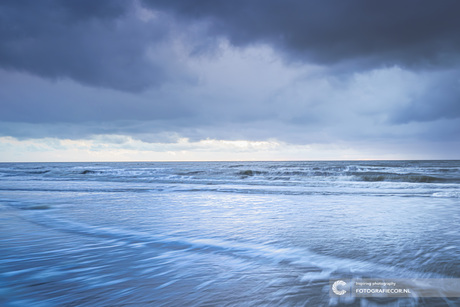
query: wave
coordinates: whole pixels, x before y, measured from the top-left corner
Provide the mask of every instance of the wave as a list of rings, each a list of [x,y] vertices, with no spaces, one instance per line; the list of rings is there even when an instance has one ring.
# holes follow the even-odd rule
[[[98,174],[103,173],[102,171],[98,171],[85,169],[86,170],[84,170],[79,173],[84,175],[87,174]]]
[[[444,192],[436,192],[432,194],[432,197],[449,198],[460,198],[460,191],[446,191]]]
[[[266,287],[269,291],[276,290],[273,302],[283,301],[289,291],[297,295],[318,296],[316,305],[326,305],[329,299],[325,290],[331,279],[342,278],[357,280],[365,278],[440,278],[447,277],[437,273],[412,270],[403,266],[380,264],[375,262],[327,255],[318,253],[305,248],[282,246],[280,242],[260,242],[233,240],[211,237],[193,237],[181,236],[173,233],[157,234],[134,230],[103,226],[95,226],[64,219],[55,213],[44,212],[22,211],[20,215],[24,220],[46,228],[40,228],[41,232],[51,231],[71,234],[73,245],[61,245],[57,242],[50,251],[46,250],[46,257],[53,260],[56,255],[76,261],[71,267],[66,263],[51,261],[52,268],[43,265],[44,261],[34,264],[34,274],[16,277],[16,283],[33,284],[39,277],[41,282],[48,282],[50,274],[66,274],[70,272],[87,286],[111,291],[105,286],[129,280],[131,286],[133,277],[141,282],[156,281],[148,284],[150,293],[161,299],[161,290],[174,282],[185,281],[185,285],[196,285],[192,290],[200,296],[208,296],[213,293],[228,298],[222,288],[245,280],[248,275],[257,274],[263,281],[256,284],[258,293]],[[222,274],[217,274],[208,271],[209,265],[220,268]],[[260,296],[252,300],[244,298],[248,305],[258,305]],[[14,261],[34,261],[39,258],[19,258]],[[17,274],[24,271],[10,270],[11,274]],[[77,244],[86,241],[87,237],[92,244]],[[217,289],[212,287],[212,283],[219,285]],[[371,304],[365,306],[381,306],[381,304]],[[415,297],[411,301],[417,302],[419,298]],[[185,295],[180,290],[176,295]],[[120,290],[113,286],[114,291]],[[257,295],[251,290],[251,295]],[[86,255],[94,257],[80,257]],[[80,241],[77,236],[82,236]]]
[[[68,220],[49,214],[45,214],[34,211],[23,212],[22,217],[29,222],[54,230],[98,238],[112,242],[116,241],[124,246],[153,248],[166,253],[173,251],[176,252],[224,255],[245,261],[258,262],[287,266],[302,272],[300,278],[304,281],[326,280],[338,275],[351,277],[369,277],[382,278],[390,276],[394,278],[437,278],[448,277],[438,273],[417,271],[398,266],[382,264],[356,259],[340,258],[328,255],[319,254],[304,248],[287,247],[277,246],[271,242],[263,243],[234,241],[216,238],[178,236],[170,234],[153,234],[144,232],[104,226],[93,226]]]
[[[249,169],[240,171],[237,174],[243,179],[257,176],[259,180],[260,178],[271,181],[278,181],[307,180],[311,181],[316,180],[323,181],[327,180],[340,181],[385,182],[430,183],[460,183],[460,176],[439,174],[406,173],[367,171],[366,170],[344,169],[340,171],[324,170],[311,170],[297,171],[291,170],[275,171],[269,172]]]
[[[447,178],[437,177],[433,176],[414,173],[404,174],[393,173],[371,172],[366,172],[364,173],[357,173],[359,174],[354,173],[354,175],[357,180],[371,182],[385,181],[398,182],[423,183],[447,183],[456,182],[459,180],[456,178]]]
[[[449,160],[442,164],[423,164],[396,162],[392,163],[368,164],[362,162],[352,163],[337,162],[323,163],[317,162],[289,163],[259,162],[239,164],[227,162],[210,164],[190,163],[183,163],[131,164],[127,163],[85,164],[72,163],[64,164],[18,166],[14,165],[7,167],[0,168],[0,177],[6,180],[12,177],[19,179],[36,180],[51,180],[55,179],[73,181],[83,180],[96,181],[143,182],[152,182],[191,183],[200,181],[213,184],[217,182],[226,183],[239,182],[245,184],[257,183],[270,185],[274,182],[281,184],[300,183],[298,184],[309,185],[314,182],[369,182],[434,183],[460,183],[460,168],[457,163],[451,162],[452,166],[447,168]]]
[[[244,170],[237,172],[237,175],[244,176],[248,177],[246,176],[263,175],[267,174],[270,172],[262,171],[252,170],[248,169],[250,170]]]

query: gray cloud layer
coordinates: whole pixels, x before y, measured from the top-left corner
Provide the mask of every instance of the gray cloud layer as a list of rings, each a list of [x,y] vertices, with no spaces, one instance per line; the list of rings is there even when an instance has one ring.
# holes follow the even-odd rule
[[[0,134],[22,137],[85,137],[92,134],[130,134],[147,141],[172,140],[180,135],[196,140],[208,137],[230,139],[261,139],[276,138],[295,143],[344,140],[378,140],[401,139],[455,141],[459,133],[460,103],[460,17],[460,1],[405,0],[373,1],[366,0],[332,1],[270,0],[234,1],[212,0],[65,0],[21,1],[5,0],[0,2],[0,98]],[[231,49],[240,52],[252,47],[268,46],[283,61],[273,64],[268,59],[266,68],[252,59],[243,64],[227,56],[221,42],[228,41]],[[315,65],[317,73],[302,74],[302,66]],[[213,61],[223,64],[221,69],[213,67]]]

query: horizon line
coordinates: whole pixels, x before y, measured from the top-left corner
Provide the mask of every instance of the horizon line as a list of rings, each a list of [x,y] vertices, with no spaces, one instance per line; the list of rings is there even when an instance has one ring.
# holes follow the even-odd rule
[[[56,161],[0,161],[0,163],[56,163],[207,163],[214,162],[219,163],[242,162],[252,162],[256,163],[267,162],[355,162],[378,161],[420,161],[418,162],[427,161],[460,161],[460,158],[456,159],[328,159],[320,160],[316,159],[308,160],[137,160],[127,161],[129,160],[121,161]]]

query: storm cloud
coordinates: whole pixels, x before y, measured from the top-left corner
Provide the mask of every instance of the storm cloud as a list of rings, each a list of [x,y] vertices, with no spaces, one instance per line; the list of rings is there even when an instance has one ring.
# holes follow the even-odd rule
[[[168,51],[164,51],[164,45],[170,37],[168,22],[168,18],[160,16],[150,19],[137,18],[136,6],[131,1],[85,1],[47,0],[43,1],[1,1],[0,6],[0,67],[9,70],[21,71],[55,80],[65,78],[69,78],[86,85],[116,89],[124,91],[140,91],[163,83],[167,80],[174,79],[174,74],[181,71],[173,71],[174,67]]]
[[[162,9],[176,16],[192,21],[206,21],[209,25],[209,34],[228,37],[235,46],[245,46],[257,43],[266,43],[299,60],[304,60],[327,65],[336,65],[349,62],[354,65],[363,63],[367,67],[400,65],[412,68],[427,68],[458,63],[459,57],[460,40],[458,33],[460,22],[457,13],[460,9],[460,3],[455,1],[403,0],[377,1],[355,0],[346,1],[334,0],[330,1],[262,0],[247,1],[201,0],[194,1],[178,0],[145,0],[142,2],[154,9]]]
[[[194,1],[179,0],[105,1],[46,0],[42,1],[1,1],[0,6],[0,66],[6,69],[30,72],[37,75],[54,79],[68,77],[85,84],[131,91],[137,91],[169,81],[172,76],[181,72],[172,70],[180,60],[174,57],[166,58],[161,49],[167,47],[171,53],[171,39],[181,31],[191,33],[188,29],[198,25],[204,29],[195,39],[189,53],[198,53],[215,48],[217,38],[227,38],[233,46],[242,47],[258,44],[268,44],[283,55],[286,61],[303,61],[340,68],[349,71],[387,67],[396,65],[413,69],[435,69],[459,64],[460,38],[458,34],[460,23],[457,13],[460,9],[460,4],[455,1],[436,2],[425,0],[382,1],[374,2],[362,0],[340,1],[295,1],[259,0],[247,1],[198,0]],[[150,17],[136,18],[147,8],[150,12]]]
[[[110,140],[131,138],[148,143],[173,143],[185,138],[192,143],[210,139],[236,141],[240,140],[278,142],[300,146],[311,144],[341,144],[366,151],[365,147],[407,152],[430,149],[431,157],[441,157],[445,150],[450,158],[459,149],[460,116],[460,20],[457,15],[460,5],[455,1],[404,0],[400,1],[333,0],[329,1],[270,0],[236,1],[206,0],[137,0],[127,1],[45,0],[41,1],[1,1],[0,6],[0,136],[16,138],[20,140],[45,138]]]

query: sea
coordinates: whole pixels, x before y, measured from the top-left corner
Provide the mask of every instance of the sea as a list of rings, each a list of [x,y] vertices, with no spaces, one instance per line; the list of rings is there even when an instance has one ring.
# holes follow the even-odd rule
[[[424,297],[415,293],[408,297],[332,297],[329,282],[336,279],[439,279],[460,278],[460,161],[444,161],[300,161],[278,162],[159,162],[63,163],[0,163],[0,306],[460,306],[459,297]]]

